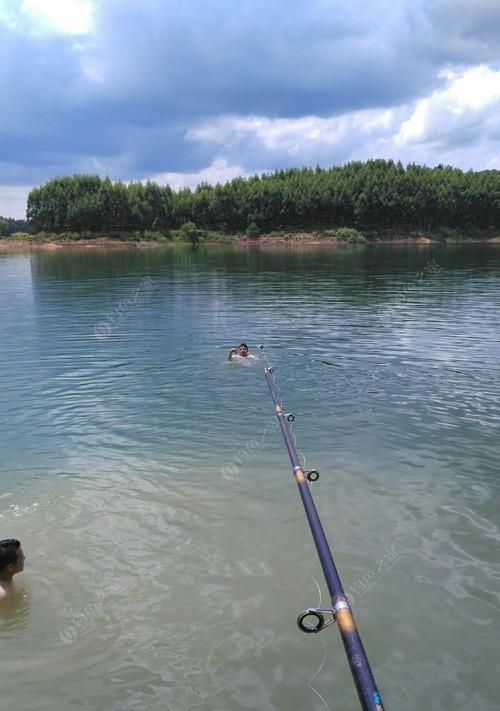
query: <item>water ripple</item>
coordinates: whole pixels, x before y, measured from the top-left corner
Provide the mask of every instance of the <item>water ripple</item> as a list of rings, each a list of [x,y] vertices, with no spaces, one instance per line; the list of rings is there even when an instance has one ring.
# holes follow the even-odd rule
[[[59,253],[0,257],[0,354],[2,358],[0,426],[3,436],[0,497],[1,535],[21,537],[29,560],[8,606],[0,608],[0,636],[8,648],[0,674],[4,704],[29,711],[36,708],[135,709],[292,709],[320,707],[320,693],[334,709],[356,708],[355,692],[337,634],[325,632],[326,660],[315,636],[300,635],[294,623],[297,613],[315,602],[316,591],[307,574],[315,555],[260,369],[227,363],[227,348],[242,341],[265,344],[287,410],[297,415],[293,433],[308,465],[322,471],[314,493],[345,587],[354,603],[357,619],[388,708],[497,709],[497,691],[491,669],[499,659],[496,631],[500,612],[498,429],[500,422],[500,251],[487,247],[430,249],[292,250],[166,249],[143,252]],[[418,279],[430,259],[440,266],[432,277]]]

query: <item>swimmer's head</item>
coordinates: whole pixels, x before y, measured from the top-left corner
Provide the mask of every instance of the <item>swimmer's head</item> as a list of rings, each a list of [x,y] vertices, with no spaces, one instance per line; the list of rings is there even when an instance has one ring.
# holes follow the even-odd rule
[[[5,540],[0,540],[0,575],[5,575],[12,576],[24,569],[25,556],[19,540],[15,539],[7,539]]]
[[[248,355],[248,348],[247,344],[243,343],[241,343],[238,347],[238,354],[243,357],[249,356]]]

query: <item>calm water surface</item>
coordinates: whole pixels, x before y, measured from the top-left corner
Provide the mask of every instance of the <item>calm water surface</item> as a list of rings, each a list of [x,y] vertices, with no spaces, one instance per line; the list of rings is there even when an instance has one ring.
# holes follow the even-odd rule
[[[0,256],[0,434],[0,537],[21,537],[28,560],[13,597],[0,611],[0,683],[4,708],[61,711],[237,710],[358,710],[357,697],[336,628],[307,637],[294,624],[300,610],[318,604],[317,580],[325,599],[322,577],[263,377],[257,366],[226,364],[227,348],[242,341],[265,344],[287,410],[297,413],[294,431],[306,465],[322,471],[313,492],[344,584],[353,602],[360,630],[388,711],[499,709],[500,621],[500,484],[498,465],[500,450],[500,246],[287,249],[169,248],[146,251],[82,251]]]

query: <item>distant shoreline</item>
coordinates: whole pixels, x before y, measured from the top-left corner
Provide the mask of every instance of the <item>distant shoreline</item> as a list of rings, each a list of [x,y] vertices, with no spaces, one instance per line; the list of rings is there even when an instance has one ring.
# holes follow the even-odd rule
[[[0,238],[0,252],[12,252],[49,251],[86,249],[116,249],[131,248],[146,249],[179,245],[189,245],[193,243],[167,240],[118,239],[114,237],[107,238],[102,236],[91,239],[62,239],[55,235],[42,241],[34,239],[20,239]],[[203,241],[196,244],[200,246],[240,246],[251,247],[281,245],[319,246],[326,245],[344,247],[360,246],[360,243],[350,243],[343,240],[314,233],[301,232],[278,235],[274,234],[264,234],[256,239],[238,235],[230,237],[223,241]],[[420,246],[440,244],[472,244],[477,243],[488,244],[500,244],[500,235],[492,237],[491,233],[485,236],[446,239],[430,234],[422,234],[418,236],[396,235],[389,237],[367,239],[361,246],[385,245],[404,246]]]

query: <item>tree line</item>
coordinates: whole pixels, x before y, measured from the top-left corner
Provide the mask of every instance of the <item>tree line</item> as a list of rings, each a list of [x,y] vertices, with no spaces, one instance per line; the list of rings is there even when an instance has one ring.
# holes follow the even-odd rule
[[[152,182],[116,182],[93,175],[77,175],[55,178],[29,192],[27,204],[27,217],[33,231],[66,232],[165,231],[177,229],[186,223],[192,223],[199,228],[232,234],[242,232],[255,233],[277,230],[314,229],[349,226],[367,230],[400,229],[434,230],[442,227],[480,229],[500,226],[500,170],[464,171],[448,166],[430,167],[378,159],[327,168],[294,168],[246,178],[236,178],[223,184],[211,185],[203,183],[193,189],[185,188],[176,191]]]
[[[11,218],[0,216],[0,237],[6,237],[11,235],[17,232],[26,232],[28,228],[28,224],[27,220]]]

